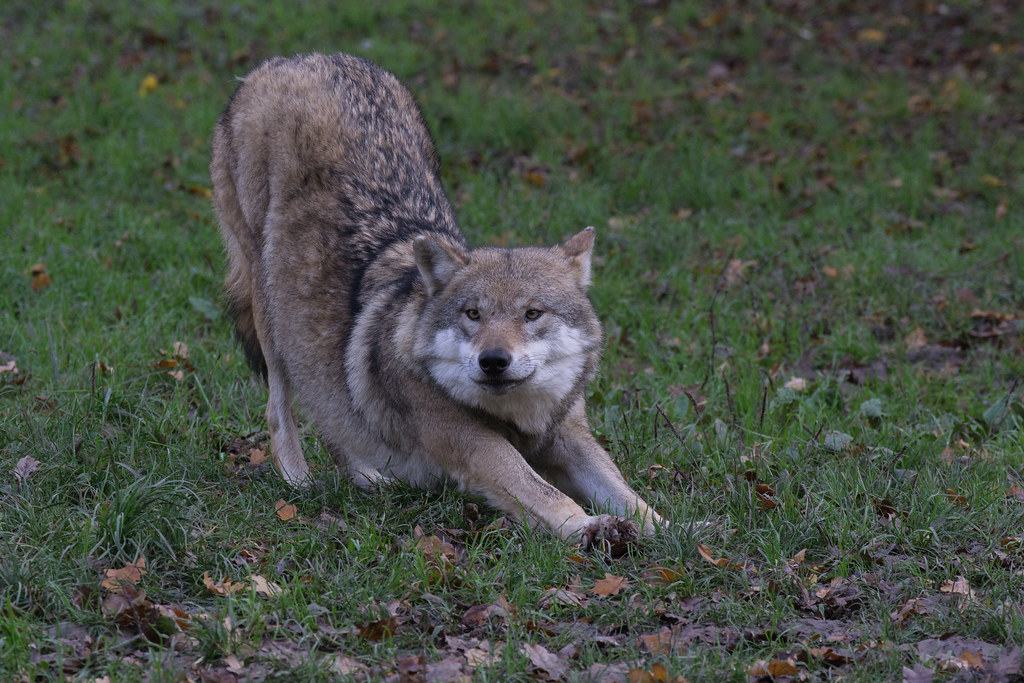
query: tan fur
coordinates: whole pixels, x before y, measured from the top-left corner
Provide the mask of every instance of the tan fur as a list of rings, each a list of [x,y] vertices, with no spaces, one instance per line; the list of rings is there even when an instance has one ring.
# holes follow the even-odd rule
[[[313,55],[267,61],[246,77],[215,128],[211,169],[215,204],[230,264],[224,287],[240,339],[253,366],[266,375],[269,391],[266,411],[275,465],[288,482],[301,486],[310,480],[293,413],[293,399],[318,429],[336,463],[357,483],[368,488],[389,477],[428,487],[447,479],[509,514],[585,544],[637,535],[636,519],[651,534],[662,521],[628,485],[590,431],[584,408],[584,389],[597,367],[603,333],[586,293],[594,234],[591,227],[554,248],[469,249],[441,185],[434,147],[413,97],[393,76],[369,62],[345,55]],[[588,515],[578,503],[589,503],[612,514]]]

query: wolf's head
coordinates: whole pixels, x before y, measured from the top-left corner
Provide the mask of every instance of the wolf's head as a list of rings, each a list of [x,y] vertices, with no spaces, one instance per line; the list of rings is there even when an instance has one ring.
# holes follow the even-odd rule
[[[601,328],[587,295],[594,230],[589,227],[562,244],[548,248],[454,250],[429,237],[420,235],[414,242],[415,261],[425,284],[428,298],[416,346],[416,355],[434,380],[455,400],[516,424],[525,431],[537,434],[545,429],[557,408],[570,394],[579,393],[594,372],[601,345]]]

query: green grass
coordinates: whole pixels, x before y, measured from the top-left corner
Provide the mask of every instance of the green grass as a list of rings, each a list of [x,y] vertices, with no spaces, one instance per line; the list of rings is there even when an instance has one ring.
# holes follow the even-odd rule
[[[31,3],[15,0],[0,15],[0,368],[14,358],[19,371],[0,374],[0,680],[180,680],[227,673],[298,680],[435,676],[446,659],[481,681],[544,677],[523,648],[538,645],[558,654],[570,680],[625,679],[630,668],[696,680],[748,680],[760,660],[789,661],[810,679],[886,680],[923,665],[945,681],[974,661],[976,675],[1014,675],[1012,644],[1024,642],[1024,341],[1022,19],[1009,4],[965,0],[874,15],[850,9],[858,3],[634,3],[328,3]],[[249,466],[249,447],[259,446],[265,390],[250,378],[218,302],[224,258],[208,197],[209,132],[239,77],[268,55],[346,51],[376,60],[402,77],[418,97],[437,139],[446,183],[472,243],[551,244],[592,223],[598,230],[593,298],[610,337],[589,404],[594,426],[633,485],[674,521],[713,520],[714,531],[695,537],[682,525],[614,560],[517,527],[454,491],[431,493],[395,486],[370,497],[339,478],[310,430],[303,439],[320,485],[310,492],[290,491],[268,465]],[[141,556],[147,561],[135,604],[119,604],[101,581]],[[625,591],[604,597],[587,591],[607,573],[628,579]],[[204,577],[248,586],[227,596],[207,588]],[[274,596],[252,590],[254,574],[282,587]],[[279,498],[298,506],[296,520],[274,515]],[[52,284],[33,290],[34,265],[43,264]],[[941,636],[950,653],[927,656],[927,640]],[[40,467],[21,480],[14,468],[28,456]],[[563,604],[544,597],[553,588],[569,591]]]

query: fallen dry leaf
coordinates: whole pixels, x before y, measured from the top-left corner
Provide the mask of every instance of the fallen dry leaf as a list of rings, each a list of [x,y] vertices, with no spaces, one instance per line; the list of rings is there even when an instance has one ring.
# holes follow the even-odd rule
[[[146,567],[146,561],[143,556],[139,556],[134,563],[130,562],[126,563],[125,566],[119,569],[106,569],[104,573],[106,577],[101,583],[101,587],[112,593],[121,591],[128,584],[137,584],[147,572]]]
[[[1006,197],[1002,197],[999,201],[995,210],[994,220],[998,222],[1005,218],[1008,212],[1008,201]]]
[[[223,662],[228,672],[237,675],[243,673],[244,669],[244,666],[240,659],[234,654],[229,654],[223,658]]]
[[[30,270],[32,279],[30,285],[33,290],[38,292],[50,286],[51,284],[51,279],[47,271],[45,263],[37,263],[32,266]]]
[[[966,497],[962,495],[957,493],[952,489],[947,488],[945,492],[947,500],[957,505],[967,505],[968,501]]]
[[[656,586],[667,586],[679,580],[684,576],[683,572],[658,565],[645,569],[641,577],[647,585]]]
[[[734,258],[729,260],[723,272],[723,279],[726,287],[731,287],[744,280],[748,269],[757,265],[757,261],[753,260],[744,261],[740,259]]]
[[[670,679],[666,667],[659,662],[652,665],[649,671],[634,667],[629,670],[626,677],[627,683],[687,683],[686,679],[682,676],[678,675]]]
[[[629,586],[629,581],[623,577],[605,573],[604,578],[597,580],[594,585],[590,590],[594,594],[600,596],[612,596],[616,595]]]
[[[455,547],[449,542],[442,539],[435,535],[424,535],[421,527],[417,525],[414,529],[413,536],[415,540],[414,547],[422,553],[428,570],[428,579],[430,583],[435,583],[447,577],[455,566],[457,561],[457,555]]]
[[[750,676],[761,677],[768,676],[774,678],[785,676],[792,676],[799,673],[799,669],[796,665],[795,661],[787,659],[787,660],[772,659],[770,660],[759,660],[754,663],[750,670]]]
[[[283,499],[279,499],[275,504],[275,510],[277,517],[283,521],[289,521],[297,516],[297,508],[294,504],[289,504]]]
[[[501,649],[505,643],[497,642],[492,646],[488,641],[484,640],[477,646],[465,651],[464,656],[468,665],[473,668],[492,665],[501,661],[502,657]]]
[[[473,606],[466,611],[461,618],[462,623],[468,626],[475,628],[482,627],[489,623],[492,618],[499,617],[503,623],[507,621],[511,608],[504,597],[499,595],[499,599],[495,603]]]
[[[756,568],[753,564],[746,560],[741,563],[737,563],[725,558],[716,558],[712,555],[711,550],[706,544],[698,544],[697,549],[702,558],[708,562],[721,568],[739,571],[746,570],[757,574]]]
[[[915,329],[905,336],[904,341],[908,349],[912,351],[920,349],[928,344],[926,336],[923,330],[919,325]]]
[[[939,588],[940,592],[945,593],[966,596],[970,602],[976,600],[976,595],[974,590],[970,585],[967,579],[960,574],[955,580],[946,580]]]
[[[256,448],[252,448],[248,450],[249,464],[250,467],[256,467],[270,461],[265,449]]]
[[[10,373],[13,376],[17,376],[20,372],[17,366],[17,362],[15,358],[7,356],[0,351],[0,374]]]
[[[18,461],[13,470],[14,476],[16,481],[19,485],[23,483],[36,472],[40,469],[41,463],[31,456],[24,456]]]
[[[899,514],[895,505],[890,499],[876,499],[872,501],[876,513],[879,516],[888,519],[896,518]]]
[[[253,589],[257,594],[261,594],[269,597],[273,597],[282,593],[282,589],[280,585],[260,575],[251,575],[249,580]]]
[[[524,644],[521,650],[529,659],[534,669],[538,670],[544,674],[547,680],[554,681],[563,680],[568,671],[568,664],[556,654],[549,651],[541,644]]]
[[[885,41],[886,35],[884,31],[876,28],[866,28],[857,33],[857,40],[861,42],[870,43],[880,43]]]
[[[366,666],[354,658],[338,654],[332,659],[328,661],[328,667],[331,672],[337,674],[344,676],[354,676],[358,673],[366,671]]]
[[[808,383],[806,379],[798,376],[794,376],[783,385],[789,388],[796,392],[804,391],[807,387]]]
[[[910,616],[915,614],[922,615],[931,614],[932,600],[924,598],[914,598],[907,601],[904,605],[893,611],[890,615],[894,625],[899,626]]]
[[[229,595],[245,589],[247,585],[243,582],[232,582],[229,577],[224,577],[219,581],[215,581],[209,574],[209,572],[204,572],[203,579],[203,583],[210,591],[219,595]]]
[[[579,607],[587,605],[587,600],[583,594],[571,590],[556,588],[553,587],[547,590],[538,601],[538,609],[544,609],[554,605],[559,605],[569,607]]]
[[[145,76],[140,83],[138,90],[138,94],[140,98],[144,98],[151,92],[157,88],[159,84],[158,78],[154,74],[150,73]]]

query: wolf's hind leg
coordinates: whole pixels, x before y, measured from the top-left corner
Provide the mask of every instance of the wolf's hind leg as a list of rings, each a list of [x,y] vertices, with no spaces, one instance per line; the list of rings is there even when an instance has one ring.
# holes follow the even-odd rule
[[[381,486],[386,485],[394,481],[393,477],[381,473],[376,467],[362,462],[328,439],[323,438],[324,444],[340,472],[345,473],[352,482],[364,490],[371,491]]]
[[[308,466],[303,455],[293,407],[293,399],[290,385],[279,358],[274,354],[266,353],[267,366],[268,396],[266,414],[270,436],[273,460],[276,467],[286,482],[294,486],[308,486],[310,476]]]

